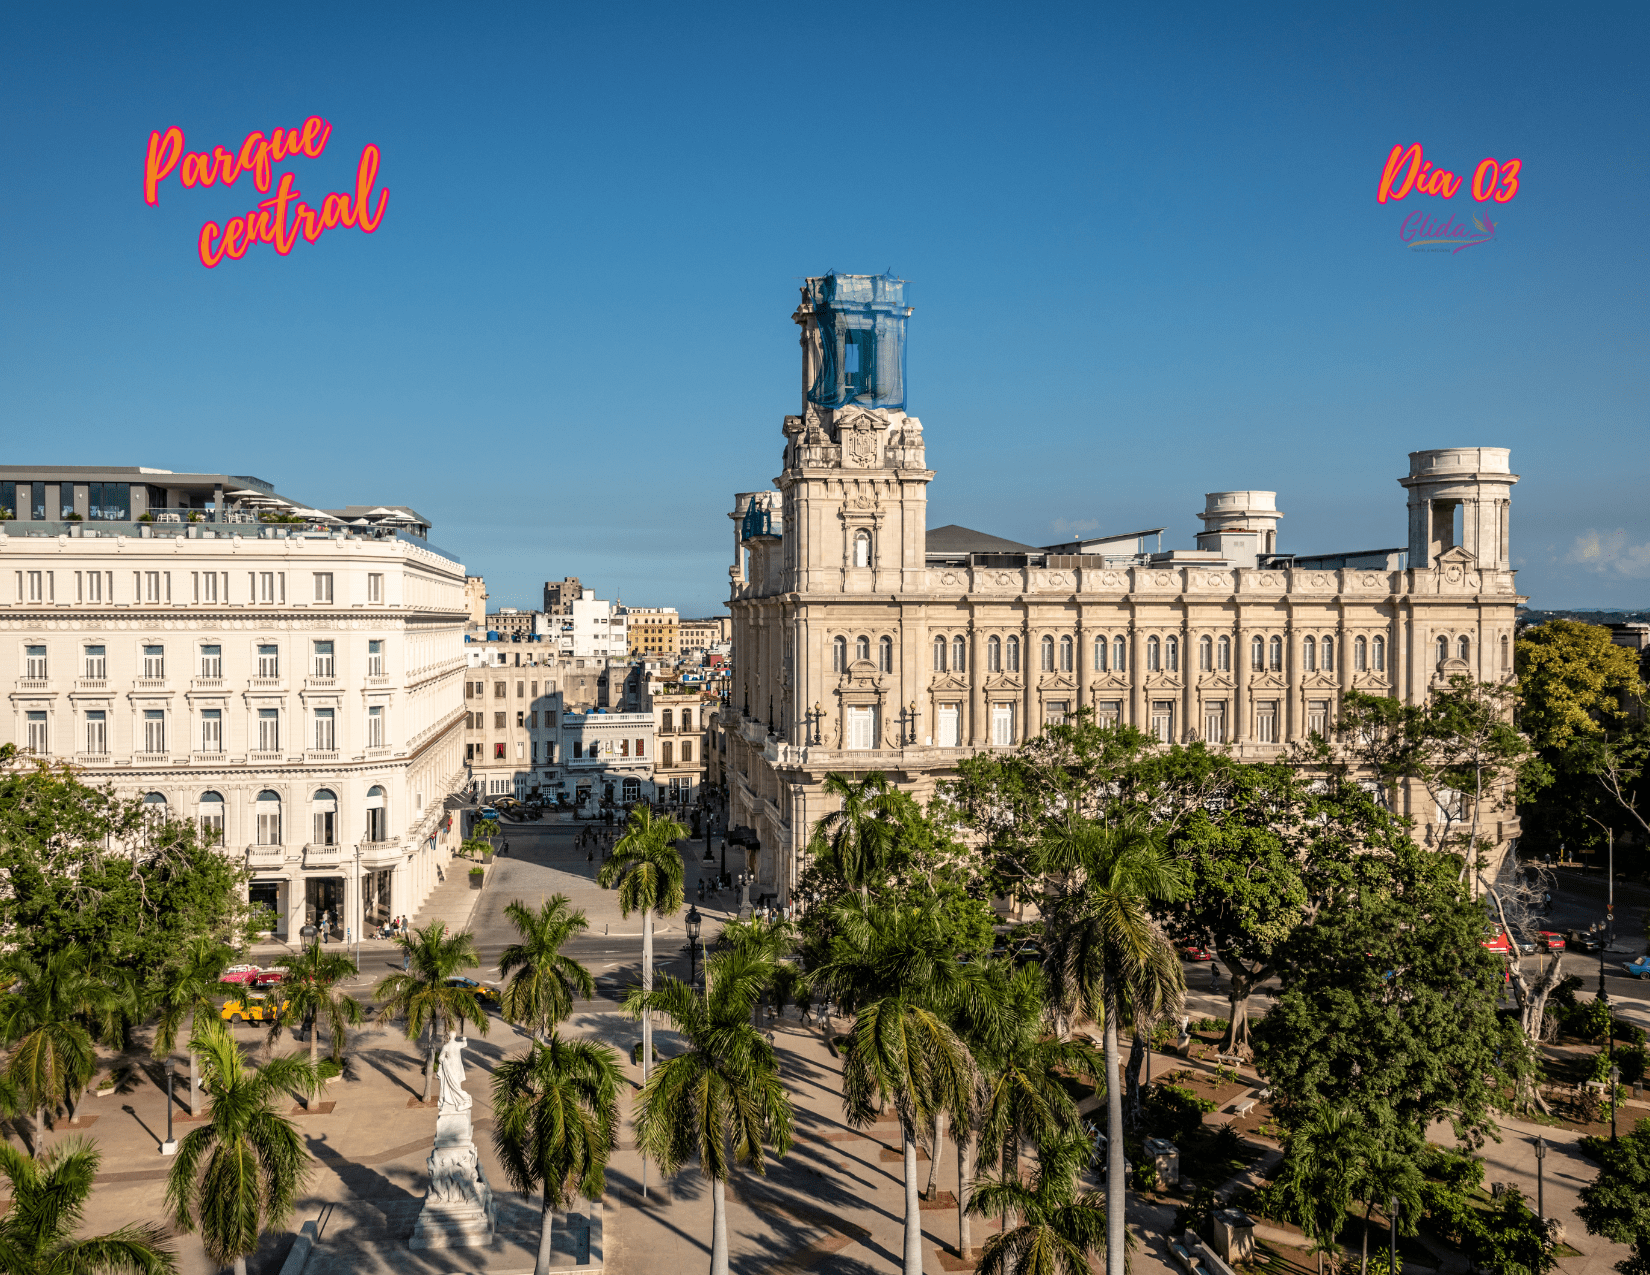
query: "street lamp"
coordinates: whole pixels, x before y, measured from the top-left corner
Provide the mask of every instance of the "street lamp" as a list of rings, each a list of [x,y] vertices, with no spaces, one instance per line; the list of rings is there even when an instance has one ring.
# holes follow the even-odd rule
[[[809,734],[805,737],[805,741],[815,746],[821,745],[821,740],[819,727],[824,715],[821,705],[817,701],[812,711],[804,713],[804,718],[809,727]]]
[[[1538,1166],[1538,1216],[1545,1222],[1544,1197],[1544,1162],[1547,1152],[1547,1146],[1543,1137],[1538,1135],[1535,1141],[1534,1151]]]
[[[174,1136],[173,1121],[174,1097],[174,1082],[176,1071],[176,1059],[169,1057],[166,1062],[165,1068],[167,1080],[167,1136],[160,1148],[160,1154],[167,1156],[176,1154],[178,1144]]]
[[[364,927],[365,921],[364,892],[362,888],[361,861],[361,844],[355,843],[355,881],[358,905],[358,923],[355,928],[355,962],[357,973],[360,973],[360,943],[361,931]]]
[[[1611,1114],[1611,1140],[1613,1145],[1617,1140],[1617,1088],[1620,1076],[1620,1068],[1613,1063],[1613,1021],[1612,1023],[1611,1046],[1612,1065],[1609,1070]]]
[[[685,927],[690,947],[690,985],[696,984],[697,945],[701,931],[702,919],[695,905],[691,906],[685,918]]]

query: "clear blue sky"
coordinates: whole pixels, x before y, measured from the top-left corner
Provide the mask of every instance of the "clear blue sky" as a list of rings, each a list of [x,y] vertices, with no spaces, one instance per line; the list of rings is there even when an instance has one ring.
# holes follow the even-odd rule
[[[1094,5],[8,5],[0,51],[0,103],[6,128],[0,208],[0,452],[9,463],[110,463],[254,473],[307,502],[413,504],[502,604],[537,605],[541,581],[570,573],[627,602],[711,613],[725,601],[732,492],[766,487],[779,468],[781,416],[798,408],[795,289],[807,273],[895,271],[913,282],[908,408],[924,420],[932,468],[930,526],[954,522],[1041,544],[1071,533],[1169,524],[1168,547],[1189,547],[1206,490],[1271,487],[1286,513],[1280,547],[1309,553],[1403,543],[1405,452],[1433,446],[1510,445],[1514,460],[1513,549],[1534,606],[1650,606],[1646,353],[1647,5]],[[176,124],[202,149],[316,114],[334,125],[325,155],[286,163],[306,197],[350,189],[362,146],[380,145],[388,211],[374,236],[340,228],[282,258],[265,246],[209,272],[195,258],[198,227],[250,209],[252,186],[183,191],[174,173],[152,209],[140,197],[148,132]],[[1470,221],[1471,197],[1376,206],[1374,190],[1389,147],[1414,141],[1459,174],[1485,156],[1523,159],[1522,191],[1498,213],[1497,241],[1453,255],[1412,253],[1398,242],[1398,222],[1421,203]]]

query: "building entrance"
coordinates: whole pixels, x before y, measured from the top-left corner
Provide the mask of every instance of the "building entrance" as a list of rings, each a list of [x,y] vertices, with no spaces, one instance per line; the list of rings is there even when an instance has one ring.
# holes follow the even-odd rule
[[[344,878],[310,878],[305,881],[305,922],[316,926],[326,938],[336,940],[343,938]]]
[[[389,921],[391,906],[391,870],[363,872],[361,880],[361,894],[363,905],[363,930],[369,934]]]

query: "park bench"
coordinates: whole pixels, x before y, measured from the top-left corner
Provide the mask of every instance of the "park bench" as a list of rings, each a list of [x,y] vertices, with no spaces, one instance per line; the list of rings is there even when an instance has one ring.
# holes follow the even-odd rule
[[[1257,1099],[1253,1097],[1248,1097],[1235,1102],[1233,1106],[1233,1110],[1237,1116],[1242,1117],[1248,1114],[1257,1104]]]

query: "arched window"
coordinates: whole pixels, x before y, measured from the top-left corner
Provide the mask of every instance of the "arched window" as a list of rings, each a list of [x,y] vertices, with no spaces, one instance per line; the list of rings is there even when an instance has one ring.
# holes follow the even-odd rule
[[[1095,672],[1103,672],[1108,670],[1108,642],[1106,636],[1102,635],[1095,638],[1094,645],[1093,668]]]
[[[1179,642],[1177,637],[1171,635],[1165,639],[1165,667],[1172,672],[1178,672],[1180,668],[1179,655]]]
[[[1199,641],[1199,671],[1211,671],[1213,666],[1213,640],[1208,636],[1202,636]]]
[[[1231,638],[1223,635],[1218,641],[1218,670],[1225,672],[1229,672],[1231,668]]]
[[[933,654],[933,672],[946,672],[947,664],[947,639],[943,636],[938,636],[934,639]]]
[[[1385,650],[1386,644],[1383,636],[1377,634],[1372,641],[1372,661],[1374,670],[1378,672],[1384,672],[1386,668]]]
[[[151,791],[145,794],[143,800],[145,814],[151,816],[157,820],[164,820],[168,817],[167,800],[163,793]]]
[[[1161,647],[1159,638],[1154,635],[1149,638],[1147,644],[1147,671],[1160,671],[1161,663]]]
[[[965,672],[968,666],[966,640],[961,634],[952,638],[951,661],[953,671],[959,673]]]
[[[1273,636],[1270,640],[1269,646],[1270,666],[1271,671],[1278,672],[1283,671],[1283,643],[1281,637]]]
[[[879,667],[882,672],[887,673],[893,672],[893,643],[891,637],[884,636],[879,639]]]
[[[1459,638],[1457,646],[1458,658],[1464,661],[1470,661],[1470,641],[1468,637],[1463,636]]]
[[[1015,673],[1020,672],[1020,641],[1018,635],[1010,635],[1007,640],[1007,648],[1006,653],[1008,672]]]
[[[870,532],[863,530],[858,530],[854,537],[854,566],[861,568],[869,567],[871,563],[871,541]]]
[[[366,840],[370,842],[384,842],[387,838],[387,810],[385,789],[376,785],[368,789],[366,805],[367,809],[367,827]]]
[[[1315,638],[1309,635],[1304,638],[1302,648],[1302,667],[1304,671],[1314,671],[1317,666],[1317,646]]]
[[[866,635],[860,635],[856,640],[856,660],[869,661],[871,652],[870,638]]]
[[[1002,665],[1001,640],[998,636],[993,635],[987,641],[987,655],[988,671],[994,673],[1001,672]]]
[[[1257,636],[1252,639],[1251,646],[1251,670],[1256,671],[1264,671],[1264,639]]]
[[[210,790],[201,793],[198,803],[198,816],[203,840],[208,845],[223,844],[224,838],[225,804],[223,796],[220,792]]]
[[[1054,670],[1054,641],[1052,636],[1044,635],[1040,643],[1040,666],[1042,670],[1050,672]]]
[[[1335,663],[1334,659],[1335,641],[1333,637],[1326,636],[1321,639],[1321,666],[1324,672],[1332,674],[1335,672]]]
[[[1113,671],[1120,673],[1127,671],[1127,645],[1124,637],[1118,636],[1113,639],[1112,654],[1112,663]]]
[[[1437,660],[1440,665],[1449,659],[1449,637],[1440,635],[1436,640],[1436,650]]]
[[[337,813],[338,805],[335,792],[328,789],[319,789],[312,796],[311,803],[313,830],[312,844],[326,846],[337,845]]]
[[[1500,637],[1501,667],[1503,672],[1507,671],[1511,668],[1510,657],[1510,642],[1508,636],[1504,634]]]
[[[264,790],[259,793],[255,803],[255,821],[257,845],[283,845],[282,834],[281,803],[279,794],[271,790]]]
[[[1360,672],[1366,671],[1368,658],[1367,641],[1365,637],[1360,636],[1355,639],[1353,647],[1353,661],[1354,671]]]
[[[1073,665],[1074,655],[1072,637],[1063,635],[1060,640],[1060,668],[1062,672],[1069,673],[1073,671]]]
[[[661,732],[667,733],[673,731],[674,727],[673,722],[673,710],[667,708],[661,711]]]

